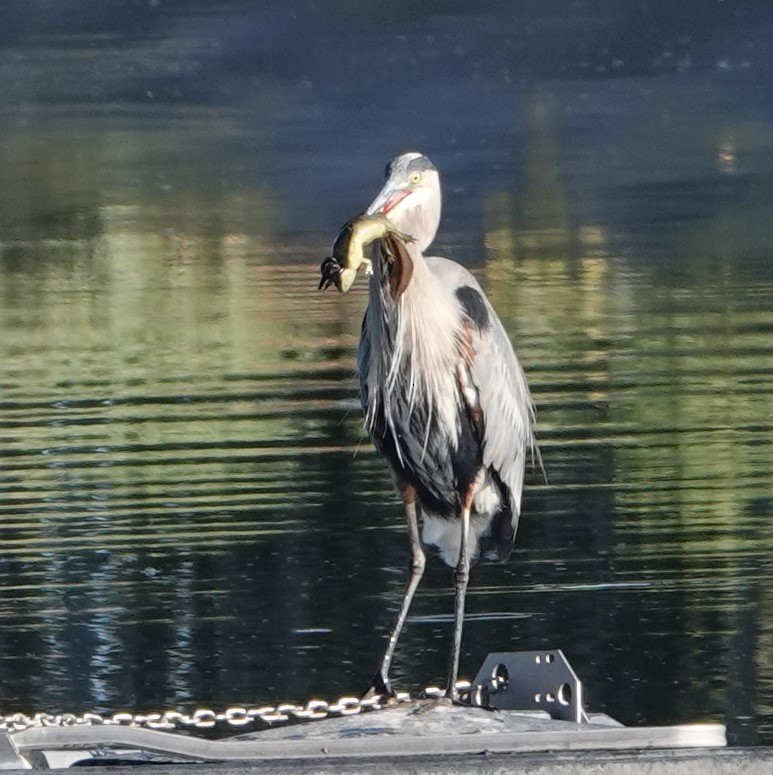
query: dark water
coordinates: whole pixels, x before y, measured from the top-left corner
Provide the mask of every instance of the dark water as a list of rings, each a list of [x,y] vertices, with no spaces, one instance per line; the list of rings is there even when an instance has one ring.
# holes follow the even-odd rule
[[[367,686],[402,591],[408,547],[387,471],[363,436],[352,369],[365,297],[362,283],[348,296],[316,294],[317,266],[341,223],[368,202],[392,153],[419,146],[434,158],[444,176],[446,210],[436,250],[475,268],[515,342],[537,400],[547,483],[532,475],[516,551],[508,564],[474,568],[461,666],[469,676],[491,650],[562,647],[587,685],[590,706],[632,724],[724,720],[734,743],[773,743],[772,379],[773,375],[773,58],[769,45],[773,14],[766,3],[598,3],[483,3],[473,15],[464,4],[353,3],[135,2],[71,2],[5,2],[0,35],[0,565],[0,692],[2,711],[155,709],[339,696]],[[397,654],[394,683],[410,691],[443,679],[453,604],[450,573],[432,562]]]

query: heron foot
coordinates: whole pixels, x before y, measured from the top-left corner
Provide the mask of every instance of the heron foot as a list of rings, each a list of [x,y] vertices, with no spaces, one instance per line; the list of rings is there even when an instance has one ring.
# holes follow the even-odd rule
[[[442,700],[443,704],[452,705],[460,705],[469,706],[470,703],[464,701],[458,691],[455,688],[453,692],[446,692],[443,696]]]
[[[372,680],[371,685],[367,691],[361,697],[361,699],[370,699],[374,697],[385,697],[388,702],[395,701],[397,696],[392,686],[388,676],[383,675],[379,669],[375,674]]]
[[[471,695],[469,690],[460,691],[455,685],[453,688],[447,688],[443,696],[444,701],[449,704],[468,707],[472,704],[471,699]]]

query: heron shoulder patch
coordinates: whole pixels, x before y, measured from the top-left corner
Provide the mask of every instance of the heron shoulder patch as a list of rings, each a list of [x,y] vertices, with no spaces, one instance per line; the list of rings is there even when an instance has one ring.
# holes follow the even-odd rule
[[[456,295],[466,315],[479,331],[486,331],[490,326],[490,316],[485,302],[480,292],[467,284],[456,289]]]

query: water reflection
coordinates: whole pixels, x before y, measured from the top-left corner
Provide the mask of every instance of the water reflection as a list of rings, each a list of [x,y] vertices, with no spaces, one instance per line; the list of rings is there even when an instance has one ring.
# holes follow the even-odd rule
[[[270,239],[243,235],[219,240],[189,235],[185,261],[168,237],[113,219],[98,237],[51,246],[67,258],[36,263],[34,247],[3,274],[3,543],[0,559],[5,620],[0,675],[7,704],[22,708],[113,708],[330,695],[364,685],[401,590],[406,545],[386,469],[363,440],[352,373],[363,294],[313,296],[316,266],[272,263]],[[770,424],[764,362],[769,354],[769,281],[742,273],[665,286],[603,249],[602,232],[580,257],[510,256],[520,233],[505,217],[487,228],[488,261],[480,273],[528,368],[541,413],[541,437],[550,483],[531,482],[517,554],[508,565],[475,568],[464,658],[469,671],[488,648],[563,645],[587,681],[593,703],[627,720],[669,721],[732,714],[763,717],[768,663],[764,590],[771,579],[766,532]],[[451,588],[444,567],[432,566],[398,656],[396,679],[408,687],[441,677],[445,666]]]
[[[486,277],[498,307],[518,312],[506,323],[520,334],[520,350],[526,362],[541,364],[533,379],[542,411],[542,435],[549,451],[548,514],[563,521],[560,533],[549,532],[550,543],[531,535],[555,561],[551,571],[567,572],[566,557],[582,558],[579,591],[587,580],[608,580],[608,590],[598,587],[585,596],[605,600],[601,622],[598,613],[584,624],[617,636],[598,640],[586,653],[600,668],[593,681],[612,683],[617,701],[635,718],[682,718],[687,705],[697,714],[713,704],[743,706],[738,715],[754,716],[755,672],[750,662],[768,663],[770,654],[756,652],[750,622],[761,628],[769,540],[762,535],[769,511],[769,394],[759,370],[770,352],[769,332],[758,321],[771,319],[757,280],[726,276],[694,286],[658,287],[645,271],[632,271],[622,261],[591,256],[571,263],[527,258],[512,267],[505,259],[489,261]],[[546,579],[546,590],[558,595],[572,590]],[[585,647],[581,624],[569,625]],[[567,609],[576,618],[576,601]]]
[[[0,188],[0,532],[0,690],[4,710],[113,710],[330,697],[366,686],[402,593],[407,546],[387,470],[363,436],[352,371],[365,293],[316,295],[317,265],[337,226],[374,193],[382,164],[393,151],[422,142],[444,172],[447,212],[441,250],[474,266],[515,342],[536,395],[548,482],[532,477],[516,552],[506,566],[479,565],[473,572],[462,665],[470,673],[490,649],[563,647],[588,687],[591,705],[627,721],[726,720],[737,742],[770,742],[773,694],[770,515],[771,197],[771,122],[764,67],[715,68],[705,39],[667,44],[685,66],[637,50],[617,66],[618,52],[569,47],[563,58],[526,57],[524,82],[512,78],[512,46],[479,45],[480,68],[459,47],[460,36],[485,42],[510,5],[460,22],[425,10],[406,28],[402,5],[365,37],[360,16],[319,13],[338,35],[335,63],[347,78],[307,85],[314,63],[267,39],[249,58],[239,2],[186,11],[172,1],[152,34],[142,26],[156,12],[143,6],[120,50],[104,39],[29,38],[22,25],[0,32],[0,71],[6,73],[0,163],[11,185]],[[396,657],[394,683],[411,688],[442,679],[446,665],[452,590],[447,569],[432,562]],[[363,110],[369,72],[399,49],[405,56],[376,110]],[[42,49],[61,77],[30,90],[36,71],[17,66]],[[409,138],[389,106],[407,103],[433,105]],[[434,57],[448,65],[446,91],[415,76]],[[606,12],[581,45],[621,20]],[[299,31],[322,22],[310,9]],[[548,3],[545,30],[558,28]],[[248,12],[270,22],[271,9]]]

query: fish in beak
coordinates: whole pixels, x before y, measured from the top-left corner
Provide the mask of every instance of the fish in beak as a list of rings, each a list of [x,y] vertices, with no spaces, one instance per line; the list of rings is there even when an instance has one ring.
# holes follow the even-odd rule
[[[320,268],[322,276],[318,288],[324,290],[334,284],[341,293],[347,292],[353,284],[359,269],[363,264],[370,269],[371,262],[365,253],[366,249],[376,241],[394,238],[405,243],[414,241],[411,237],[398,231],[382,216],[363,214],[347,222],[341,229],[332,247],[331,256],[324,259]]]

